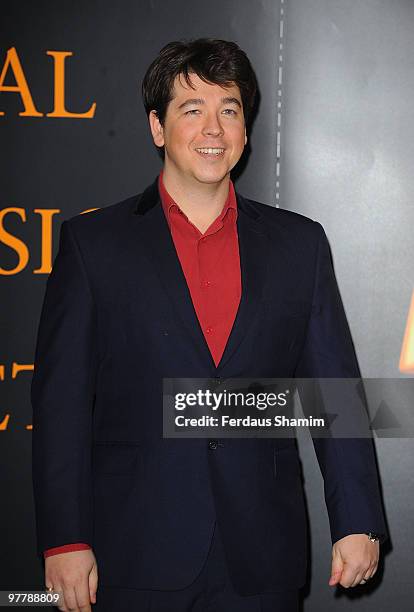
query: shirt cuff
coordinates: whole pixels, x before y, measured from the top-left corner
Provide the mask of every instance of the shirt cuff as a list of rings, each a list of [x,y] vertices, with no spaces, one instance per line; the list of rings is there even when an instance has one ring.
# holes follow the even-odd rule
[[[87,550],[91,548],[88,544],[84,543],[74,543],[48,549],[43,552],[44,558],[58,554],[76,551]]]

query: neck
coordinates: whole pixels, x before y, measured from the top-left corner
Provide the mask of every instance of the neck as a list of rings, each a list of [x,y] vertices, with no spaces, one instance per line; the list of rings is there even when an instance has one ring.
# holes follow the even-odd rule
[[[169,170],[169,168],[164,166],[162,180],[167,191],[193,224],[203,233],[220,214],[227,199],[229,191],[230,175],[228,174],[220,181],[216,183],[201,183],[195,179],[192,181],[188,179],[184,181]]]

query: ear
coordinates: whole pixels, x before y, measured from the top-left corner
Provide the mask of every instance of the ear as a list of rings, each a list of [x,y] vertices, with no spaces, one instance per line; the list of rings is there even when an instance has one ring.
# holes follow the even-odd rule
[[[247,135],[246,126],[245,129],[245,146],[247,143]]]
[[[164,132],[163,127],[160,122],[157,114],[155,110],[151,110],[148,118],[151,131],[153,139],[155,145],[159,147],[164,147]]]

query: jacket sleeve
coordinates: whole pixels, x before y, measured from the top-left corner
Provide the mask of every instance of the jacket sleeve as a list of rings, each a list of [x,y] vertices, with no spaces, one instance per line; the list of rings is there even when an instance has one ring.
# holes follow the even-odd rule
[[[48,278],[38,331],[31,394],[33,414],[32,470],[36,523],[38,555],[50,548],[79,542],[92,543],[92,491],[91,472],[92,420],[97,359],[96,313],[90,285],[80,250],[73,231],[71,221],[64,221],[61,227],[59,249],[51,273]]]
[[[325,499],[329,517],[332,543],[349,534],[372,532],[387,535],[380,492],[378,473],[373,442],[371,437],[362,435],[358,437],[313,437],[313,442],[324,483]],[[323,378],[360,379],[360,373],[349,328],[334,274],[328,242],[321,224],[315,223],[318,235],[318,242],[315,271],[312,307],[304,348],[295,373],[296,378],[318,378],[319,393],[324,384]],[[331,405],[325,405],[325,412],[336,413],[345,408],[348,422],[363,421],[360,411],[364,409],[360,395],[356,392],[351,398],[331,397]]]

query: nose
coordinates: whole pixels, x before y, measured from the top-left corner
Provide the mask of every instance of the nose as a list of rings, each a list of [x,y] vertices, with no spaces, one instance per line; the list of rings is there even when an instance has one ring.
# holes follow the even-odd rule
[[[216,113],[209,113],[206,118],[202,131],[203,135],[208,136],[220,136],[224,134],[223,128]]]

